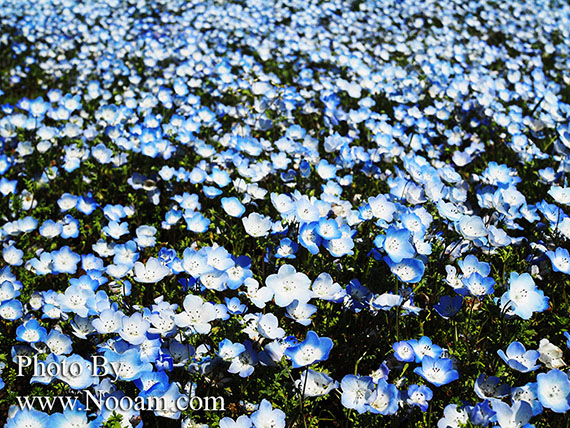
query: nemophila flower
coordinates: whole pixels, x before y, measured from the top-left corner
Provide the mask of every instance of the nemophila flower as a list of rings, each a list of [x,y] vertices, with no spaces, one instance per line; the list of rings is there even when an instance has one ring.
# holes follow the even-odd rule
[[[329,240],[324,242],[325,247],[333,257],[339,258],[348,255],[354,254],[353,247],[354,249],[354,242],[352,238],[347,236],[343,236],[342,238]]]
[[[396,210],[396,206],[392,202],[388,201],[387,197],[381,194],[375,197],[372,197],[367,200],[373,215],[377,218],[385,221],[389,223],[393,220],[393,216]]]
[[[242,222],[245,230],[247,234],[253,237],[263,237],[267,236],[271,227],[271,219],[269,218],[254,212],[254,213],[249,214],[249,216],[242,218]]]
[[[313,364],[313,363],[323,361],[327,359],[333,346],[333,341],[327,337],[320,338],[315,332],[309,331],[305,340],[299,344],[289,347],[285,351],[285,355],[291,359],[293,364],[293,368],[297,368]]]
[[[162,358],[163,362],[169,366],[172,365],[172,367],[182,367],[188,362],[189,358],[193,356],[197,353],[193,346],[187,344],[183,344],[175,340],[172,340],[169,346],[166,350],[169,355],[161,354],[159,352],[159,358]],[[205,350],[209,351],[209,347]],[[167,369],[171,371],[171,368]]]
[[[23,313],[23,307],[22,303],[18,300],[11,300],[0,304],[0,317],[5,320],[9,321],[13,321],[22,317]]]
[[[521,387],[516,387],[512,388],[511,393],[511,400],[513,404],[518,401],[524,401],[531,405],[532,411],[534,416],[538,415],[542,413],[543,409],[542,405],[538,399],[537,392],[537,383],[535,382],[533,383],[529,383]]]
[[[254,371],[255,367],[258,363],[258,356],[254,349],[253,349],[251,341],[245,341],[245,350],[241,353],[232,359],[228,372],[234,374],[238,374],[241,378],[249,377]]]
[[[557,369],[548,371],[548,373],[541,373],[537,375],[537,395],[540,402],[544,407],[548,408],[557,413],[563,413],[570,410],[570,380],[567,374]]]
[[[247,416],[243,415],[238,417],[235,421],[231,417],[226,417],[222,418],[219,422],[219,428],[250,428],[252,425],[252,420]]]
[[[371,307],[378,310],[383,310],[387,311],[397,306],[402,305],[403,299],[401,295],[389,293],[384,293],[377,296],[372,299],[370,303]]]
[[[202,215],[201,213],[197,212],[193,212],[191,213],[185,212],[183,216],[187,226],[189,230],[195,233],[203,233],[207,231],[210,224],[210,220]]]
[[[34,218],[30,216],[27,216],[17,221],[18,228],[21,233],[28,233],[36,229],[38,224],[38,221]]]
[[[299,232],[298,238],[300,244],[308,250],[311,254],[315,255],[319,253],[319,245],[321,244],[322,240],[321,236],[316,232],[317,222],[311,223],[305,223],[301,225]]]
[[[238,297],[234,297],[230,299],[229,298],[225,298],[225,304],[229,313],[233,315],[240,315],[244,313],[247,309],[246,305],[241,303],[241,302]]]
[[[473,240],[485,237],[488,233],[484,223],[482,219],[478,216],[474,216],[464,215],[456,224],[457,230],[465,239],[469,240]]]
[[[373,379],[374,383],[379,383],[377,382],[381,379],[388,380],[388,376],[390,372],[390,370],[387,365],[385,361],[379,366],[379,368],[373,371],[369,376]]]
[[[217,355],[224,360],[229,361],[236,357],[246,350],[245,346],[240,343],[234,343],[230,340],[226,338],[219,343],[219,349]]]
[[[478,272],[474,272],[466,278],[462,278],[462,282],[465,286],[468,291],[472,296],[480,298],[493,293],[494,291],[495,280],[490,277],[482,277]]]
[[[514,241],[507,234],[503,229],[500,229],[492,225],[487,228],[488,232],[488,236],[489,244],[494,247],[504,247],[509,245]]]
[[[271,403],[264,398],[259,405],[259,407],[250,417],[251,420],[256,428],[285,428],[286,420],[286,416],[284,412],[279,409],[273,409]]]
[[[100,312],[99,317],[92,320],[92,326],[96,329],[98,333],[102,334],[106,334],[118,332],[119,329],[122,328],[122,321],[125,316],[122,311],[117,311],[113,309],[106,309]]]
[[[147,283],[156,283],[160,281],[170,274],[171,272],[169,268],[161,264],[159,260],[152,257],[147,260],[146,265],[140,262],[136,262],[134,266],[134,271],[135,275],[134,279],[138,282]]]
[[[0,178],[0,192],[3,196],[7,196],[11,194],[16,194],[17,180],[9,180],[5,177],[1,177],[3,178]]]
[[[233,217],[240,217],[244,214],[245,210],[245,206],[235,197],[231,197],[227,198],[226,197],[221,199],[221,203],[222,207],[227,214]]]
[[[47,428],[51,423],[51,417],[47,414],[36,410],[20,409],[15,414],[11,416],[7,422],[6,428],[20,428],[24,427],[28,428]]]
[[[19,290],[15,288],[14,284],[10,281],[3,281],[1,285],[0,286],[0,303],[2,303],[16,298],[21,295]]]
[[[370,399],[375,389],[375,385],[371,377],[366,376],[360,377],[353,375],[345,375],[341,381],[341,391],[342,389],[341,402],[345,408],[357,410],[356,411],[360,414],[364,413],[369,410],[367,406]]]
[[[382,244],[383,248],[394,263],[399,263],[404,259],[408,259],[414,257],[415,251],[410,242],[410,231],[407,229],[397,229],[392,226],[390,226],[387,231]]]
[[[346,293],[339,284],[334,282],[331,276],[327,273],[323,272],[314,280],[311,289],[313,293],[314,297],[318,298],[322,300],[333,301],[337,301],[341,299]]]
[[[317,307],[313,305],[306,303],[302,303],[295,299],[291,304],[286,307],[287,311],[286,316],[293,319],[300,324],[306,326],[310,325],[311,321],[310,317],[317,311]]]
[[[63,413],[55,413],[50,416],[49,421],[49,426],[56,428],[66,428],[70,427],[85,428],[95,428],[95,421],[89,421],[87,417],[87,413],[84,411],[76,408],[68,409],[63,410]]]
[[[502,384],[500,378],[493,376],[488,377],[483,373],[478,376],[475,382],[474,386],[474,390],[478,397],[482,399],[501,398],[507,396],[510,392],[510,386],[507,384]]]
[[[45,342],[47,335],[47,330],[39,324],[39,322],[35,319],[30,319],[19,326],[16,330],[16,338],[17,340],[29,343]]]
[[[462,260],[458,260],[458,265],[463,273],[464,277],[469,277],[474,273],[478,273],[482,277],[488,277],[491,271],[491,267],[489,263],[479,261],[475,255],[469,254]]]
[[[124,235],[129,233],[128,224],[127,222],[121,222],[121,223],[114,221],[110,221],[108,225],[103,227],[102,230],[105,234],[113,239],[120,239]]]
[[[424,385],[420,385],[412,384],[408,389],[406,402],[412,406],[418,406],[423,412],[427,411],[428,406],[430,401],[433,397],[433,393],[431,389]]]
[[[316,225],[315,232],[322,238],[328,240],[341,238],[342,233],[337,222],[333,219],[321,218]]]
[[[142,362],[138,348],[131,348],[120,353],[108,349],[104,354],[107,372],[116,377],[117,379],[127,381],[133,381],[139,378],[144,373],[152,370],[153,368],[151,362]]]
[[[51,253],[42,252],[39,256],[39,260],[38,258],[34,258],[29,261],[31,267],[36,274],[37,275],[45,275],[52,272],[52,265],[53,259]]]
[[[279,320],[275,315],[271,313],[261,315],[257,322],[257,331],[264,337],[271,340],[279,338],[283,338],[285,335],[285,331],[279,327]]]
[[[269,275],[266,280],[266,286],[273,291],[276,304],[281,307],[285,307],[291,304],[295,300],[306,303],[312,298],[312,292],[310,291],[311,281],[304,273],[297,272],[293,266],[289,265],[282,265],[279,269],[277,274]]]
[[[211,328],[210,322],[216,319],[216,311],[213,304],[209,302],[204,302],[201,296],[189,295],[185,297],[183,304],[184,311],[176,315],[175,318],[176,325],[182,328],[189,328],[199,334],[206,334],[210,332]]]
[[[398,409],[399,391],[395,385],[387,383],[385,379],[380,379],[377,384],[376,387],[370,396],[366,407],[369,412],[377,414],[388,415],[396,413]]]
[[[548,193],[551,197],[552,196],[555,201],[561,204],[567,205],[570,204],[570,188],[567,187],[553,186],[549,189]]]
[[[224,247],[215,246],[206,250],[207,256],[207,263],[210,267],[215,269],[219,271],[225,271],[235,265],[235,263],[230,254]]]
[[[406,342],[412,347],[415,357],[415,361],[418,363],[422,361],[425,356],[427,356],[435,358],[439,358],[443,352],[442,348],[437,345],[433,344],[429,337],[424,336],[418,340],[410,340]]]
[[[142,314],[138,313],[135,313],[129,317],[130,316],[124,316],[121,321],[121,328],[118,332],[122,339],[133,345],[140,345],[147,339],[146,334],[150,326],[149,322],[143,318]]]
[[[415,283],[419,282],[422,278],[425,270],[425,265],[421,260],[412,258],[413,259],[403,259],[399,262],[395,262],[389,257],[384,257],[383,260],[387,263],[391,270],[393,274],[397,276],[399,280],[405,283]]]
[[[491,409],[489,400],[485,400],[485,401],[478,403],[474,406],[465,406],[469,416],[469,422],[477,426],[487,426],[496,419],[496,413]]]
[[[70,337],[66,335],[55,329],[53,329],[47,337],[45,343],[53,354],[57,355],[61,355],[68,354],[72,352],[72,341]]]
[[[134,381],[134,383],[140,391],[139,395],[146,398],[151,395],[160,395],[167,391],[169,387],[169,379],[167,374],[162,371],[157,372],[145,372],[140,375],[139,378]]]
[[[527,273],[519,274],[511,271],[508,291],[502,295],[500,302],[501,310],[508,314],[516,315],[526,320],[530,319],[534,312],[544,312],[548,307],[549,298],[544,296],[544,292],[537,288],[531,276]]]
[[[6,263],[13,266],[21,266],[23,263],[23,258],[24,252],[13,245],[3,247],[3,258]]]
[[[555,272],[562,272],[570,275],[570,255],[567,249],[560,247],[558,247],[555,252],[551,251],[547,251],[546,254],[552,263],[552,267]]]
[[[437,304],[433,306],[434,309],[442,318],[447,319],[452,317],[456,315],[461,309],[463,301],[463,297],[460,295],[451,297],[449,296],[442,296]]]
[[[273,290],[268,287],[259,287],[259,282],[252,278],[247,278],[244,282],[246,289],[245,294],[250,300],[253,304],[259,308],[264,308],[267,302],[269,302],[273,297]]]
[[[412,362],[417,358],[412,345],[409,341],[401,341],[393,344],[394,356],[398,361],[407,362]]]
[[[282,238],[280,243],[276,250],[275,255],[276,258],[294,259],[298,250],[298,244],[292,241],[288,238]]]
[[[524,428],[522,427],[530,428],[531,425],[527,423],[533,415],[531,406],[526,401],[518,401],[511,406],[499,400],[493,400],[491,403],[493,410],[496,414],[497,422],[501,428]]]
[[[449,383],[459,378],[459,373],[453,369],[452,361],[447,358],[433,358],[427,355],[422,358],[421,362],[422,366],[414,369],[414,373],[419,375],[429,382],[436,386],[441,386]]]
[[[57,356],[56,361],[60,367],[68,367],[68,370],[59,370],[56,378],[68,384],[71,389],[76,390],[82,390],[90,387],[99,382],[98,376],[92,376],[93,370],[93,366],[92,362],[87,360],[76,354],[72,354],[71,356]]]
[[[448,404],[444,409],[444,417],[438,421],[438,428],[459,428],[463,426],[469,422],[469,415],[465,408],[461,408],[456,404]]]
[[[315,371],[311,369],[308,369],[302,372],[300,379],[296,380],[295,383],[296,388],[302,393],[303,397],[316,397],[325,395],[334,389],[338,388],[338,382],[334,381],[331,377],[324,373]]]
[[[64,273],[75,274],[77,267],[77,265],[81,259],[80,255],[73,252],[68,246],[64,246],[59,250],[51,252],[52,262],[52,273]]]
[[[62,227],[61,235],[60,235],[63,239],[76,238],[79,236],[79,222],[70,215],[66,215],[61,221]]]
[[[536,364],[536,362],[540,355],[538,351],[534,350],[526,351],[525,347],[519,342],[514,341],[506,348],[506,353],[501,350],[497,351],[498,355],[512,368],[523,373],[535,370],[540,366]]]
[[[58,301],[60,308],[63,312],[72,312],[82,317],[86,317],[94,313],[95,297],[93,290],[89,290],[78,285],[71,285],[66,289],[64,293],[58,296]]]

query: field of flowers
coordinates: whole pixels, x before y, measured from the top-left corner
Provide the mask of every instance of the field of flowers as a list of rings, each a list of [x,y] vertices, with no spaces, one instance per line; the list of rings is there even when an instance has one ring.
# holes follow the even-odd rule
[[[498,426],[502,428],[570,426],[570,247],[570,4],[561,0],[330,0],[0,0],[0,423],[8,428],[182,427],[261,428]]]

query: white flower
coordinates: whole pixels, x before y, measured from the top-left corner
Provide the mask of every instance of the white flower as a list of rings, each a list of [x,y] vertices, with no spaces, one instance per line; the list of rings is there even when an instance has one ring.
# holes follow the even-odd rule
[[[139,282],[146,283],[156,283],[163,279],[166,276],[171,273],[170,269],[168,267],[161,265],[157,258],[149,258],[145,266],[142,262],[136,262],[134,266],[135,280]]]

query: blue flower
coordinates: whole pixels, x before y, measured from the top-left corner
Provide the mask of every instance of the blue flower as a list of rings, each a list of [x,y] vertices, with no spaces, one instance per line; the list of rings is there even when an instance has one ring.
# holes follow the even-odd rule
[[[456,223],[458,232],[462,234],[465,239],[470,240],[474,240],[479,239],[485,237],[488,233],[483,222],[481,218],[477,216],[473,216],[463,215],[460,220]]]
[[[315,230],[318,235],[322,238],[328,240],[341,238],[342,234],[337,222],[333,219],[321,218],[318,222]]]
[[[314,223],[305,223],[301,225],[299,232],[298,238],[300,244],[308,250],[311,254],[315,255],[319,253],[319,246],[321,243],[322,239],[316,231],[317,223],[313,222]]]
[[[75,408],[71,409],[67,408],[69,409],[65,409],[63,413],[55,413],[50,416],[49,421],[49,426],[53,428],[67,428],[71,426],[73,427],[90,428],[95,428],[95,422],[89,422],[87,416],[86,412]]]
[[[425,270],[425,265],[421,260],[417,259],[402,259],[400,262],[396,263],[389,257],[384,257],[383,259],[389,266],[393,274],[397,276],[399,280],[405,283],[415,283],[419,282],[422,278]]]
[[[296,345],[289,347],[285,350],[285,355],[291,359],[293,364],[293,368],[297,368],[307,366],[327,359],[330,351],[333,347],[333,343],[331,339],[327,337],[320,338],[314,331],[309,331],[304,341]]]
[[[233,315],[240,315],[244,313],[247,309],[246,305],[241,303],[239,299],[240,298],[234,297],[230,299],[226,297],[225,300],[225,304],[229,313]]]
[[[285,307],[291,304],[295,300],[302,302],[308,302],[312,296],[310,289],[311,281],[304,273],[297,272],[293,266],[289,265],[282,265],[277,274],[269,275],[266,280],[266,284],[274,293],[275,303],[281,307]]]
[[[537,395],[540,402],[543,406],[552,410],[557,413],[563,413],[570,410],[570,381],[567,374],[557,369],[548,371],[548,373],[541,373],[537,375]]]
[[[397,229],[392,226],[390,226],[383,241],[383,248],[394,263],[399,263],[404,259],[409,259],[414,257],[415,253],[414,249],[409,241],[410,237],[410,231],[407,229]]]
[[[31,410],[23,409],[18,411],[14,416],[9,419],[6,425],[6,428],[19,428],[24,427],[43,428],[47,428],[49,423],[50,423],[50,419],[48,415],[42,412],[35,410]]]
[[[543,312],[549,307],[549,298],[545,296],[543,292],[537,288],[531,276],[527,272],[520,275],[513,271],[510,275],[509,288],[507,292],[502,295],[500,302],[501,310],[510,315],[516,315],[526,320],[530,319],[534,312]]]
[[[463,300],[463,296],[457,295],[452,297],[448,296],[441,296],[439,303],[433,306],[434,310],[443,318],[446,319],[450,318],[454,316],[461,310]]]
[[[445,358],[436,359],[429,356],[424,356],[421,361],[422,366],[414,369],[414,373],[419,375],[429,382],[436,386],[441,386],[449,383],[459,378],[459,375],[457,371],[453,369],[452,360]]]
[[[485,277],[481,276],[478,272],[475,272],[470,274],[467,278],[463,277],[462,282],[472,296],[481,298],[494,292],[495,279],[489,277]]]
[[[219,343],[219,349],[217,355],[221,358],[227,361],[230,361],[239,355],[246,350],[245,346],[240,343],[234,343],[230,341],[230,340],[226,338]]]
[[[424,385],[419,385],[413,384],[409,386],[407,393],[407,403],[413,406],[418,406],[423,412],[427,411],[429,403],[428,402],[433,398],[433,394],[432,390],[428,387]]]
[[[286,423],[285,418],[286,416],[284,412],[279,409],[273,409],[271,403],[265,399],[263,399],[260,404],[258,410],[253,413],[250,418],[254,425],[259,427],[266,426],[270,426],[276,428],[285,428]]]
[[[341,402],[344,407],[355,410],[361,414],[368,411],[368,403],[370,398],[375,390],[375,385],[371,377],[366,376],[364,377],[360,377],[353,375],[345,375],[341,381],[341,387],[342,393],[341,398]]]
[[[282,238],[279,245],[275,253],[275,258],[293,259],[296,257],[295,255],[298,250],[298,244],[292,241],[288,238]]]
[[[239,218],[244,214],[245,210],[245,206],[235,197],[231,197],[227,198],[225,197],[221,199],[222,207],[227,214],[233,217]]]
[[[499,400],[493,400],[491,403],[493,409],[496,413],[496,419],[500,426],[500,427],[509,428],[513,426],[526,427],[528,422],[533,415],[531,406],[526,401],[517,401],[511,406]]]
[[[39,322],[35,319],[30,319],[19,326],[16,330],[16,339],[28,343],[32,343],[45,342],[47,335],[47,331],[44,327],[40,326]]]
[[[385,379],[380,379],[375,389],[370,396],[367,402],[366,409],[372,413],[386,415],[388,415],[396,413],[398,409],[399,392],[395,385],[387,383]]]
[[[416,364],[417,363],[421,362],[426,355],[433,358],[439,358],[443,352],[442,348],[437,345],[433,344],[431,339],[427,336],[423,336],[418,340],[409,340],[408,343],[412,348],[414,352]]]
[[[523,373],[535,370],[540,366],[536,364],[536,360],[540,357],[540,353],[535,350],[526,351],[525,347],[519,342],[514,341],[506,348],[506,353],[501,350],[497,351],[498,355],[512,368]]]
[[[570,274],[570,255],[567,249],[560,247],[558,247],[555,252],[551,251],[547,251],[546,254],[552,263],[552,267],[555,272],[562,272],[566,274]]]
[[[393,344],[394,354],[395,358],[399,361],[406,362],[411,362],[419,358],[415,354],[412,344],[408,341],[401,341]],[[421,362],[421,357],[419,359]]]
[[[507,384],[501,384],[501,379],[495,376],[490,376],[488,377],[483,373],[478,376],[475,382],[474,386],[474,390],[478,397],[482,399],[501,398],[507,396],[510,392],[510,386]]]

